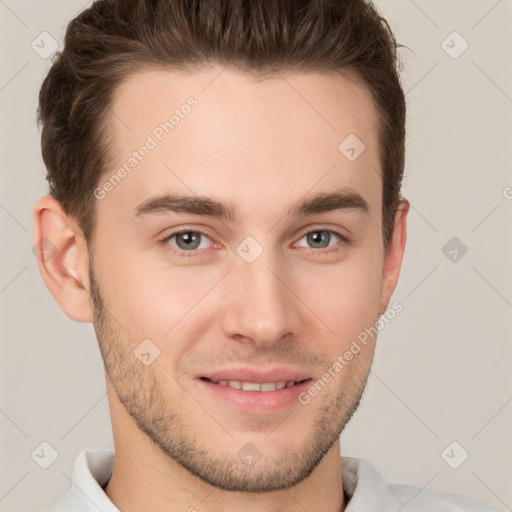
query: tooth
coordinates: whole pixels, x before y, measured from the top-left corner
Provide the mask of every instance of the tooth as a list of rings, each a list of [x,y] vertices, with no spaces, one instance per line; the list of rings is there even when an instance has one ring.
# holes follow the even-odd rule
[[[261,391],[266,392],[278,390],[282,389],[286,387],[290,387],[294,385],[296,381],[282,381],[276,382],[260,383],[237,381],[217,380],[219,381],[211,380],[216,384],[223,386],[228,386],[237,389],[241,389],[247,391]]]
[[[218,384],[219,381],[211,379],[211,382],[215,384]]]
[[[242,382],[242,389],[246,391],[259,391],[261,390],[260,385],[259,383]]]

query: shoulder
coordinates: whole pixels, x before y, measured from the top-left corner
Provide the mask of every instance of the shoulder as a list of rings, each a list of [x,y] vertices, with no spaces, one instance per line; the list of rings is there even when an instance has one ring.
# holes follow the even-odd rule
[[[408,485],[398,485],[392,484],[387,486],[401,506],[410,505],[408,509],[417,512],[430,512],[434,510],[437,512],[502,512],[495,508],[459,495],[450,493],[440,493]]]
[[[350,499],[347,512],[355,512],[360,510],[388,512],[395,512],[402,509],[413,512],[470,512],[501,512],[500,510],[475,501],[456,494],[440,493],[409,485],[387,484],[373,466],[366,460],[349,457],[343,457],[343,486]]]
[[[63,496],[55,503],[43,512],[97,512],[100,510],[103,512],[119,512],[105,493],[103,489],[111,475],[115,456],[113,449],[83,449],[75,460],[73,469],[72,484],[64,496]]]

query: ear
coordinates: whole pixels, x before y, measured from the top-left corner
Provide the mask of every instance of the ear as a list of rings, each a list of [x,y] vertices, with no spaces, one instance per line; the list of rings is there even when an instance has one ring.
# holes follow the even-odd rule
[[[89,257],[87,245],[81,231],[72,218],[68,217],[62,209],[59,202],[51,196],[47,195],[39,199],[35,205],[33,215],[33,251],[36,257],[39,270],[45,284],[66,315],[74,321],[88,323],[93,323],[93,312],[90,301],[88,272],[89,264]]]
[[[392,234],[385,252],[381,290],[381,312],[386,310],[396,287],[398,280],[405,248],[407,235],[407,226],[406,221],[410,206],[409,202],[405,199],[401,198],[397,211],[394,218],[394,225]]]

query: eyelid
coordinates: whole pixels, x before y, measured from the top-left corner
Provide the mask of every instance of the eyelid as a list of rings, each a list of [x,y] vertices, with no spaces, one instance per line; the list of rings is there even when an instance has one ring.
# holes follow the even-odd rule
[[[208,249],[193,249],[188,251],[180,249],[169,244],[168,243],[169,240],[179,234],[192,232],[207,237],[212,243],[212,245],[216,243],[210,235],[200,229],[188,227],[185,226],[172,232],[159,241],[159,245],[163,245],[164,249],[179,257],[185,256],[190,257],[201,256],[199,255]],[[307,235],[313,232],[324,231],[333,234],[339,238],[338,243],[327,247],[318,249],[299,246],[308,252],[311,252],[319,254],[323,253],[324,254],[340,250],[338,246],[339,242],[346,244],[351,241],[348,237],[336,230],[324,227],[309,227],[291,244],[294,246]]]
[[[317,232],[324,231],[329,233],[334,234],[342,240],[347,242],[350,241],[349,236],[342,233],[340,228],[319,227],[313,226],[315,227],[309,227],[304,230],[300,236],[296,238],[297,241],[301,239],[308,234],[313,232]]]
[[[302,236],[298,238],[296,242],[294,242],[294,245],[297,244],[308,235],[311,233],[320,232],[326,232],[338,238],[338,241],[344,241],[344,237],[339,233],[335,231],[326,229],[314,229],[312,230],[306,231]],[[323,249],[323,250],[327,250],[329,248],[334,246],[330,245],[326,247],[321,249],[319,249],[309,248],[314,250],[318,252],[319,251]],[[308,248],[309,247],[305,247],[307,250]],[[299,247],[303,247],[305,246],[301,246]],[[329,242],[331,241],[330,239]]]
[[[169,240],[180,234],[185,233],[195,233],[205,237],[209,239],[213,244],[215,243],[212,237],[207,233],[198,229],[193,229],[185,227],[172,232],[159,241],[159,245],[163,246],[165,250],[167,250],[176,255],[180,256],[184,255],[189,256],[194,256],[198,253],[207,250],[205,249],[194,249],[187,251],[171,245],[169,244]]]

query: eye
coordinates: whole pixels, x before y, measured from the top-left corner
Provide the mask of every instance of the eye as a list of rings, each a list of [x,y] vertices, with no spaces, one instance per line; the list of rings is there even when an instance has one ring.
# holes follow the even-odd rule
[[[211,241],[207,235],[201,232],[188,230],[189,231],[182,231],[173,233],[164,239],[161,243],[173,246],[180,250],[189,252],[195,250],[208,248],[208,245],[207,241]]]
[[[199,256],[199,250],[209,249],[213,241],[209,236],[202,232],[188,229],[174,232],[159,242],[175,256],[179,257],[192,256]],[[323,229],[318,229],[306,233],[293,245],[296,247],[306,247],[310,249],[326,249],[322,251],[314,251],[322,254],[340,251],[342,248],[337,246],[339,241],[348,243],[348,239],[339,233],[331,230]],[[207,253],[200,253],[203,255]]]
[[[329,247],[333,245],[340,240],[346,239],[340,234],[330,230],[315,230],[307,233],[300,239],[297,245],[304,246],[300,242],[305,239],[309,247],[317,249],[323,249]]]

